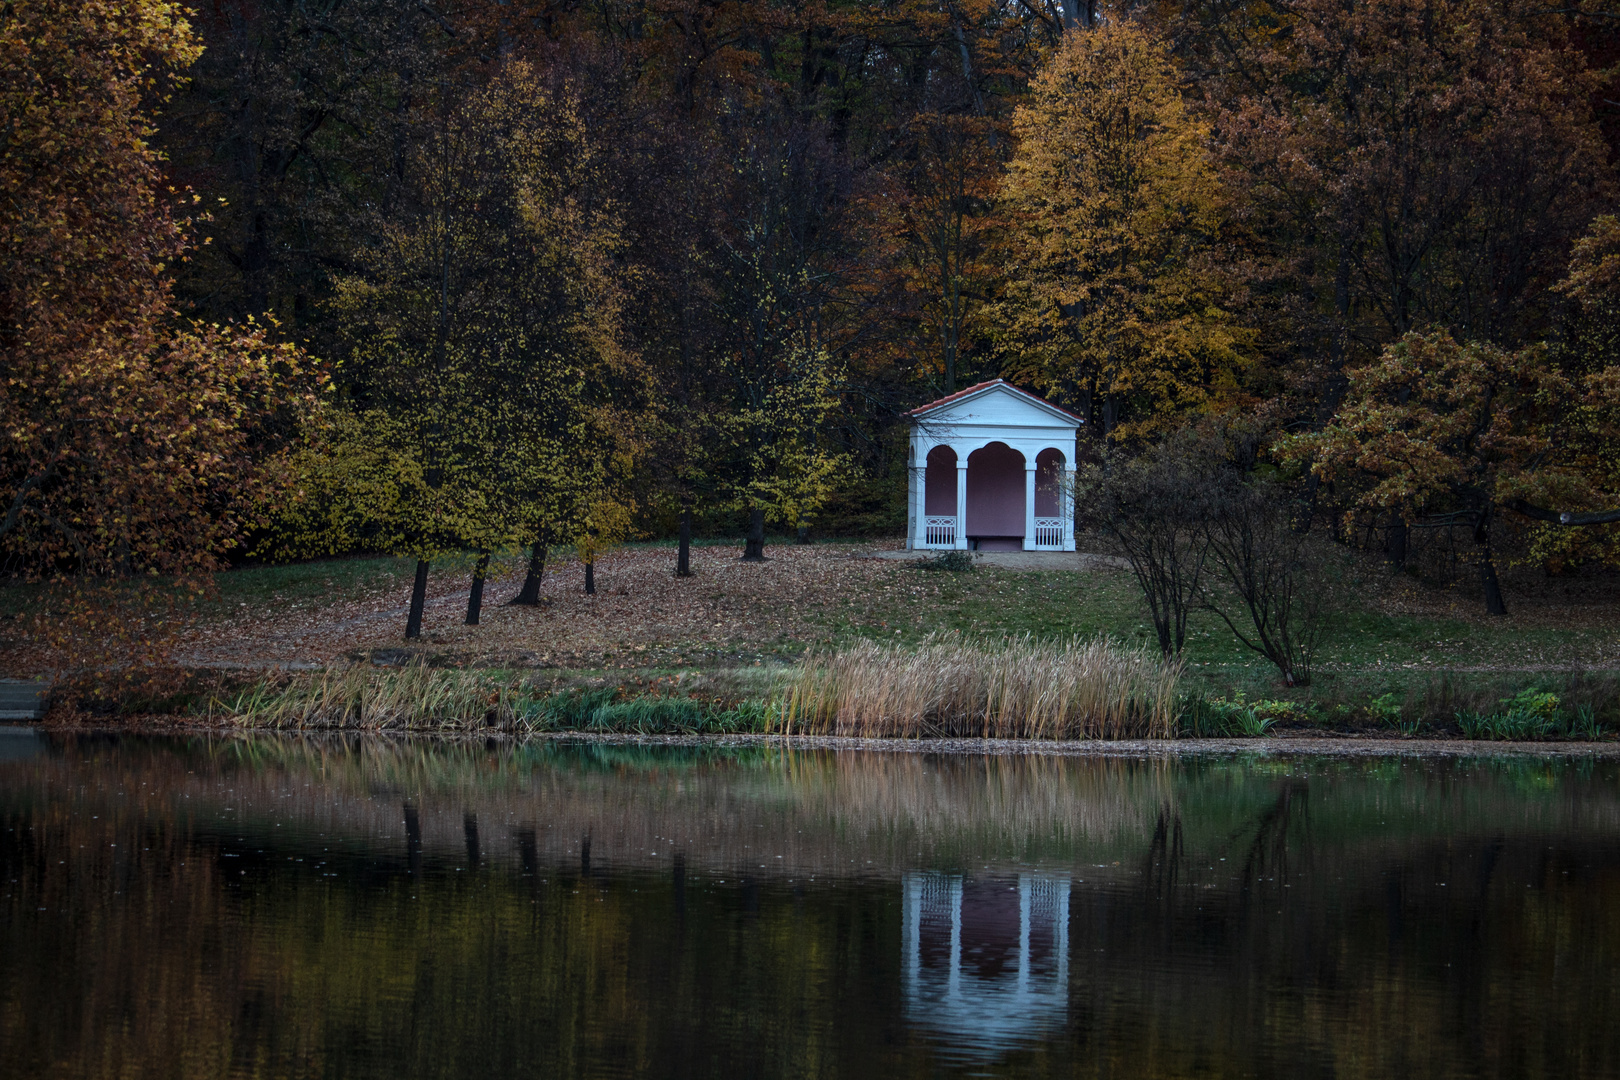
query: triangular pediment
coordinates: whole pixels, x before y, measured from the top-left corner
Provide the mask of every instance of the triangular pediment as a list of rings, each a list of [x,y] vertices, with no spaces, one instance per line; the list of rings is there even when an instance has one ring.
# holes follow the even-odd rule
[[[1054,428],[1058,427],[1076,428],[1083,423],[1082,418],[999,379],[970,387],[963,391],[920,407],[907,414],[914,423],[929,426],[978,426]]]

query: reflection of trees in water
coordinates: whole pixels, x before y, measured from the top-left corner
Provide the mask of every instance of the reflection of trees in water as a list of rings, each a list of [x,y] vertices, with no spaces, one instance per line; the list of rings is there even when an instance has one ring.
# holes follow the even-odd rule
[[[349,737],[293,738],[190,740],[175,754],[172,743],[134,741],[107,763],[130,778],[121,785],[153,813],[171,805],[195,814],[227,804],[245,828],[348,833],[417,861],[426,856],[463,862],[522,863],[524,845],[532,842],[536,861],[585,860],[604,868],[663,865],[678,851],[695,867],[778,876],[871,873],[891,876],[911,867],[1036,859],[1063,861],[1098,845],[1126,847],[1147,828],[1150,808],[1167,796],[1169,761],[746,748],[742,752],[568,744],[474,746]],[[30,771],[37,782],[69,783],[90,761],[71,739]]]
[[[592,766],[570,780],[565,759],[498,780],[477,774],[477,760],[389,764],[467,781],[429,789],[345,779],[321,795],[320,781],[351,769],[336,752],[306,764],[121,750],[99,742],[0,770],[0,1046],[24,1049],[19,1074],[115,1076],[133,1061],[165,1061],[172,1075],[354,1073],[515,1075],[538,1067],[568,1074],[590,1060],[637,1072],[707,1071],[716,1046],[739,1074],[826,1073],[888,1075],[932,1072],[926,1050],[909,1050],[902,1001],[905,918],[900,882],[806,890],[796,874],[731,860],[752,827],[775,840],[804,828],[803,857],[869,857],[911,871],[918,837],[932,838],[928,856],[1001,843],[1002,869],[946,871],[987,890],[1022,885],[1011,864],[1033,851],[1070,876],[1065,1027],[1041,1052],[1054,1074],[1606,1075],[1620,1073],[1620,1049],[1609,1033],[1620,995],[1620,857],[1610,825],[1618,785],[1612,768],[1584,776],[1472,765],[1380,774],[1333,766],[1292,771],[1228,764],[991,763],[913,755],[782,755],[761,761]],[[612,852],[663,814],[695,822],[694,846],[629,869]],[[985,933],[963,970],[989,982],[1017,974],[1002,931]],[[999,814],[1003,825],[958,824],[972,842],[950,840],[950,814]],[[966,920],[995,928],[989,898],[965,891]],[[1070,844],[1053,831],[1079,821],[1118,832]],[[909,831],[881,834],[886,814]]]
[[[1278,784],[1275,800],[1259,814],[1244,852],[1240,873],[1241,887],[1240,897],[1246,911],[1251,910],[1255,901],[1268,904],[1290,886],[1290,847],[1298,845],[1302,870],[1308,870],[1311,847],[1308,783],[1290,779]]]

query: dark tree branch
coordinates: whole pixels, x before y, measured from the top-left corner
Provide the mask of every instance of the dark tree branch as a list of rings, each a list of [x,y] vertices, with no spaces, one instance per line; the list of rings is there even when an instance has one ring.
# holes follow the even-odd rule
[[[1575,513],[1567,511],[1555,511],[1536,506],[1521,499],[1506,502],[1506,507],[1535,520],[1570,527],[1587,526],[1620,522],[1620,509],[1583,513]]]

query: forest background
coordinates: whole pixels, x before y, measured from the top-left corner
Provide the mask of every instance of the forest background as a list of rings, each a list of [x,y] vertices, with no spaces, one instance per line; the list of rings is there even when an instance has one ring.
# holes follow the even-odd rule
[[[104,618],[110,581],[139,617],[100,622],[104,633],[153,638],[167,582],[191,588],[228,562],[374,550],[418,559],[414,635],[430,560],[451,553],[570,547],[583,560],[627,538],[735,529],[758,557],[767,525],[890,536],[904,527],[905,409],[987,377],[1008,376],[1087,418],[1085,455],[1138,454],[1190,428],[1222,434],[1228,466],[1276,481],[1333,537],[1402,558],[1413,529],[1463,529],[1491,604],[1494,542],[1556,574],[1620,555],[1620,225],[1620,11],[1605,0],[1546,9],[1486,0],[1350,0],[1109,5],[1027,0],[874,3],[213,0],[190,9],[158,0],[12,0],[0,13],[6,131],[0,154],[5,551],[10,574],[70,582],[79,624]]]

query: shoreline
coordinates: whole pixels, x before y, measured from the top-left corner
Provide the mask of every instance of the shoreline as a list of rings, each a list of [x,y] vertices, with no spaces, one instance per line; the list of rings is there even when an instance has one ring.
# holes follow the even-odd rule
[[[127,724],[0,724],[0,730],[31,731],[38,735],[239,736],[267,735],[308,738],[369,737],[398,741],[423,739],[449,743],[519,744],[545,742],[684,747],[811,749],[991,756],[1163,757],[1249,754],[1259,756],[1362,757],[1420,756],[1453,758],[1498,756],[1620,758],[1620,740],[1588,741],[1506,741],[1287,732],[1253,737],[1115,740],[1051,740],[933,737],[912,739],[822,735],[792,735],[755,733],[682,735],[567,731],[520,733],[498,730],[413,730],[394,728],[271,728],[199,723],[136,722]]]

